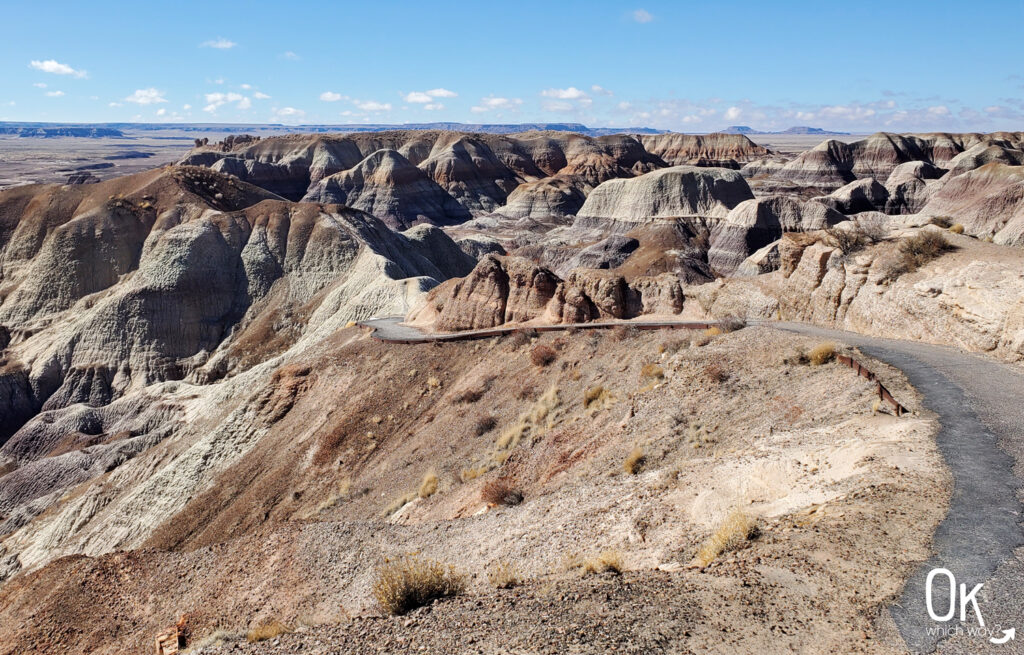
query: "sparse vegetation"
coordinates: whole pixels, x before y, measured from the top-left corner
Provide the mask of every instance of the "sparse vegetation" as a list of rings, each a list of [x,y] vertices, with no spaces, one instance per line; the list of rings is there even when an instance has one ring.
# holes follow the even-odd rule
[[[523,500],[523,494],[514,484],[511,479],[502,477],[487,483],[481,488],[481,498],[485,503],[495,506],[501,505],[512,506],[520,504]]]
[[[670,355],[674,354],[689,346],[689,340],[685,338],[676,338],[667,339],[660,344],[658,350],[659,353],[666,353]]]
[[[641,369],[639,377],[641,382],[659,381],[665,378],[665,374],[663,368],[655,363],[649,363],[644,365]]]
[[[836,348],[835,344],[831,342],[824,342],[812,348],[808,355],[810,363],[816,366],[825,364],[832,360],[835,356]]]
[[[730,313],[717,319],[718,323],[718,327],[723,334],[740,330],[746,327],[746,320]]]
[[[728,371],[720,364],[716,362],[712,362],[704,367],[703,372],[705,378],[714,383],[719,384],[723,383],[729,379],[730,375]]]
[[[612,337],[617,341],[622,341],[628,338],[637,336],[639,331],[635,326],[623,324],[621,325],[617,325],[611,329]]]
[[[917,270],[925,264],[938,257],[944,252],[950,249],[950,245],[941,233],[931,230],[924,230],[914,236],[903,239],[899,245],[901,256],[902,272],[912,272]]]
[[[261,624],[249,630],[246,635],[246,638],[249,643],[253,643],[275,638],[283,634],[287,634],[293,631],[290,627],[276,620],[271,621]]]
[[[838,226],[826,229],[826,243],[837,248],[845,255],[851,254],[865,248],[870,242],[870,240],[858,224],[847,225],[844,223],[842,227]]]
[[[477,418],[474,424],[474,431],[477,436],[482,436],[496,427],[497,423],[497,418],[492,415],[482,415]]]
[[[930,224],[944,229],[948,229],[952,225],[952,221],[950,217],[946,216],[935,216],[930,219]]]
[[[706,567],[722,553],[736,548],[757,535],[757,524],[755,519],[741,510],[737,509],[731,513],[702,546],[693,560],[692,565],[701,568]]]
[[[542,344],[538,344],[531,349],[530,354],[530,360],[535,366],[544,367],[555,361],[557,354],[553,348]]]
[[[441,387],[441,382],[439,378],[433,376],[429,376],[427,382],[427,388],[433,390]]]
[[[413,609],[423,606],[437,599],[453,596],[463,593],[466,587],[466,578],[453,567],[433,560],[423,559],[410,555],[394,561],[387,562],[379,568],[372,589],[374,597],[382,609],[389,614],[402,615]]]
[[[417,494],[419,498],[427,498],[433,495],[438,489],[439,480],[436,474],[432,473],[428,473],[423,478],[419,487]]]
[[[219,628],[208,635],[189,644],[188,652],[195,652],[205,648],[222,646],[231,641],[237,641],[247,636],[242,633],[229,631],[229,630]]]
[[[583,405],[585,410],[598,411],[614,403],[614,396],[610,391],[602,385],[597,385],[587,389],[584,393]]]
[[[610,549],[602,552],[597,556],[586,560],[582,563],[581,568],[585,574],[597,574],[609,572],[616,574],[621,574],[624,569],[621,552],[614,549]]]
[[[514,351],[531,342],[531,338],[527,331],[523,330],[516,330],[509,336],[509,344]]]
[[[704,331],[704,336],[709,338],[721,335],[724,331],[718,326],[711,326]],[[698,345],[706,345],[707,341],[703,343],[698,343]]]
[[[626,457],[623,463],[623,470],[630,475],[636,475],[641,469],[645,460],[645,455],[642,449],[638,447],[634,447]]]
[[[959,223],[951,226],[949,229],[950,232],[956,234],[963,234],[965,230],[964,225]]]
[[[522,584],[522,579],[515,565],[502,560],[499,560],[492,563],[487,571],[487,577],[490,584],[497,589],[509,589]]]
[[[878,215],[870,215],[857,220],[856,225],[865,238],[871,242],[876,243],[883,240],[889,234],[888,219]]]
[[[808,354],[804,349],[800,348],[793,351],[786,355],[783,359],[783,364],[790,365],[806,365],[810,363],[810,358]]]

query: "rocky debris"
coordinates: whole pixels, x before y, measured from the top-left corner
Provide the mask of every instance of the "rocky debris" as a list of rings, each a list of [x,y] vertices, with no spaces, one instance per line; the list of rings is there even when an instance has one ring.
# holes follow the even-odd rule
[[[886,207],[889,197],[888,190],[873,178],[865,178],[853,181],[827,196],[817,198],[815,199],[826,206],[844,215],[849,215],[869,211],[883,211]]]
[[[461,222],[470,218],[470,212],[424,172],[413,165],[395,150],[378,150],[351,169],[326,177],[314,184],[302,200],[308,202],[343,204],[375,216],[394,229],[403,229],[417,223],[448,224]]]
[[[621,265],[641,245],[637,239],[630,237],[618,235],[614,235],[580,250],[555,270],[560,275],[565,276],[573,269],[577,268],[598,269],[614,269]]]
[[[782,237],[784,232],[800,232],[823,229],[844,221],[845,217],[833,209],[813,201],[801,201],[785,196],[768,196],[744,201],[731,210],[725,219],[715,225],[711,232],[708,259],[710,266],[721,275],[730,275],[751,254]]]
[[[920,211],[922,215],[932,217],[949,217],[951,221],[962,224],[967,234],[983,238],[990,238],[997,244],[1024,246],[1024,166],[1010,166],[1000,163],[990,163],[972,171],[950,178],[944,178],[942,186],[930,198]]]
[[[602,184],[592,191],[577,216],[573,229],[597,228],[612,232],[624,232],[635,227],[661,219],[675,219],[689,217],[725,218],[731,209],[745,200],[752,199],[753,194],[744,179],[737,171],[719,168],[703,168],[691,166],[678,166],[653,172],[636,178],[611,180]]]
[[[488,328],[509,323],[526,323],[539,319],[553,323],[575,323],[603,319],[626,319],[649,313],[674,314],[682,310],[684,298],[680,281],[672,274],[638,278],[629,284],[621,274],[588,269],[573,269],[564,278],[521,257],[486,255],[466,278],[446,282],[429,293],[423,306],[414,309],[407,317],[408,322],[443,332]]]

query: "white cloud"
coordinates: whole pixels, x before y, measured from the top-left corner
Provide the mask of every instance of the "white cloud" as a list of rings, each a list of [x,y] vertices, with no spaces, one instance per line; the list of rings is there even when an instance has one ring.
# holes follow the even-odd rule
[[[565,101],[547,101],[542,104],[543,110],[554,112],[566,112],[571,111],[575,108],[572,103]]]
[[[458,93],[442,88],[437,88],[421,92],[415,91],[402,96],[406,102],[423,104],[430,103],[437,98],[448,98],[457,97]]]
[[[164,97],[164,92],[151,87],[146,89],[138,89],[130,96],[124,98],[125,101],[142,105],[154,104],[168,102]]]
[[[201,44],[200,47],[205,47],[224,50],[234,48],[238,44],[223,37],[218,37],[218,38],[206,41]]]
[[[430,111],[436,111],[444,109],[444,105],[440,103],[429,103],[424,105],[424,109]]]
[[[470,111],[476,113],[481,113],[496,109],[511,109],[522,105],[523,101],[518,98],[512,98],[498,97],[491,95],[481,99],[479,105],[471,107]]]
[[[253,93],[253,98],[260,100],[270,99],[272,97],[271,96],[262,92],[258,91],[257,91]]]
[[[192,106],[189,104],[184,104],[182,108],[185,111],[191,110]]]
[[[244,90],[249,90],[253,87],[250,84],[244,83],[240,85],[240,88]]]
[[[61,97],[65,95],[64,91],[56,90],[55,91],[51,91],[47,92],[46,93],[45,95],[49,97]]]
[[[950,110],[945,106],[940,105],[938,106],[934,106],[928,107],[927,111],[929,115],[936,116],[946,116],[950,115]]]
[[[392,107],[391,103],[381,103],[374,101],[362,101],[356,100],[354,103],[356,107],[364,111],[373,112],[386,112],[391,111]]]
[[[34,83],[33,86],[39,88],[47,88],[47,85],[48,84],[39,82],[40,83]]]
[[[293,117],[300,118],[304,116],[305,112],[302,110],[288,106],[290,107],[285,107],[275,110],[275,114],[280,117]]]
[[[594,94],[605,96],[614,96],[613,92],[598,85],[592,85],[591,90]]]
[[[281,58],[292,61],[297,61],[302,58],[294,52],[290,51],[286,51],[280,55]]]
[[[251,102],[249,98],[240,94],[233,92],[223,93],[217,92],[215,93],[209,93],[205,94],[205,100],[207,104],[202,110],[207,112],[213,113],[222,106],[229,103],[237,103],[237,109],[247,109],[251,107]]]
[[[632,12],[632,17],[635,22],[642,23],[647,23],[651,22],[655,18],[652,14],[647,11],[643,9],[638,9]]]
[[[340,101],[346,97],[341,94],[329,91],[325,91],[319,95],[320,100],[327,102],[333,102]]]
[[[581,90],[574,87],[569,87],[565,89],[559,89],[555,88],[543,90],[540,94],[544,97],[566,100],[577,99],[586,97],[587,94]]]
[[[79,78],[83,78],[87,77],[87,72],[82,70],[77,70],[66,64],[61,63],[51,59],[42,61],[36,60],[32,60],[29,65],[33,69],[52,74],[69,75]]]
[[[157,116],[164,116],[166,113],[166,109],[164,108],[160,108],[156,113]]]
[[[731,106],[725,111],[724,118],[727,120],[735,120],[739,118],[742,114],[742,109],[735,106]]]
[[[112,102],[108,103],[108,106],[113,107],[119,107],[123,106],[123,103],[117,102]]]

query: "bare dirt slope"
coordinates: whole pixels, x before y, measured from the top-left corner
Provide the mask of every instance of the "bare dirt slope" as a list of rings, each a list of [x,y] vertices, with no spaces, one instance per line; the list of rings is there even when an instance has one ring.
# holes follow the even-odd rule
[[[351,327],[271,373],[265,387],[254,385],[250,408],[268,424],[252,448],[210,476],[205,490],[180,500],[166,487],[149,501],[181,508],[124,543],[129,550],[64,558],[11,578],[0,591],[0,618],[11,628],[0,652],[117,653],[147,648],[155,632],[184,615],[197,643],[220,629],[238,633],[273,619],[314,628],[243,648],[255,652],[391,652],[411,646],[430,652],[605,652],[612,646],[631,652],[772,652],[782,648],[813,652],[900,652],[879,641],[873,620],[900,592],[903,580],[929,555],[929,536],[944,514],[949,480],[932,440],[936,423],[926,416],[872,414],[873,386],[842,366],[795,363],[816,341],[755,327],[690,343],[674,332],[543,335],[535,345],[509,339],[436,345],[386,346]],[[380,617],[369,588],[383,559],[412,552],[453,564],[470,576],[468,594],[397,619]],[[701,546],[737,508],[757,520],[760,533],[701,569],[686,569]],[[525,497],[519,506],[488,508],[481,495],[485,485],[502,477]],[[619,551],[625,573],[584,577],[579,563],[608,550]],[[525,582],[512,590],[493,590],[486,573],[497,561],[513,565]],[[872,363],[905,405],[918,408],[917,395],[895,370]],[[173,460],[181,444],[172,440],[157,447],[148,461]],[[535,347],[550,347],[554,361],[539,366]],[[637,448],[640,455],[634,474],[624,471],[624,461]],[[85,486],[135,484],[122,475]],[[436,493],[419,493],[430,474],[437,477]]]

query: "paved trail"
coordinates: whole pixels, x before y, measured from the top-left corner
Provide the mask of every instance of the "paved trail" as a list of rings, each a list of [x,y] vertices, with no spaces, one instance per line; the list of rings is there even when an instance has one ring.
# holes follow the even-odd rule
[[[954,477],[954,489],[949,512],[934,534],[933,555],[908,581],[901,596],[888,613],[910,652],[961,654],[991,653],[1024,653],[1024,532],[1021,525],[1021,495],[1024,477],[1024,369],[946,347],[901,340],[884,339],[797,323],[757,322],[765,326],[844,342],[903,371],[912,384],[924,395],[924,406],[938,415],[942,428],[935,439]],[[939,567],[947,569],[969,590],[981,583],[985,585],[977,597],[987,627],[996,638],[1010,626],[1021,632],[1021,639],[998,645],[990,643],[989,636],[970,635],[966,630],[979,627],[973,612],[968,604],[967,621],[961,624],[958,616],[943,625],[929,618],[925,604],[925,581],[930,570]],[[442,341],[495,335],[495,330],[451,335],[427,335],[415,329],[398,325],[399,319],[382,319],[363,323],[378,330],[375,336],[402,342]],[[934,608],[943,615],[949,603],[948,580],[940,576],[934,586]],[[637,327],[701,327],[705,324],[661,323],[647,322]],[[581,324],[579,328],[609,327],[614,324]],[[951,636],[944,636],[942,628],[953,628]],[[561,330],[569,326],[550,326]]]

